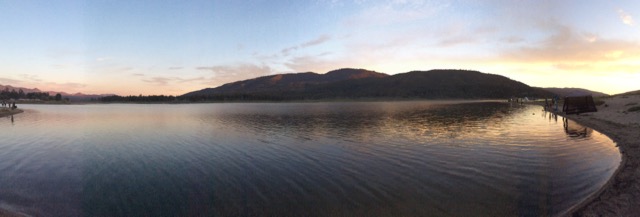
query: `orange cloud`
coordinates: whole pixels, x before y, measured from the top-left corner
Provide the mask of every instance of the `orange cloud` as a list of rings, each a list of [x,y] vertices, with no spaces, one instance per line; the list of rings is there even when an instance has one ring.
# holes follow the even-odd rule
[[[568,26],[559,24],[554,24],[552,28],[552,34],[542,41],[536,44],[518,47],[507,51],[503,54],[503,58],[517,61],[534,62],[601,62],[614,61],[626,59],[633,59],[640,58],[640,45],[638,42],[619,39],[610,39],[600,38],[595,35],[589,34],[578,34],[573,29]]]

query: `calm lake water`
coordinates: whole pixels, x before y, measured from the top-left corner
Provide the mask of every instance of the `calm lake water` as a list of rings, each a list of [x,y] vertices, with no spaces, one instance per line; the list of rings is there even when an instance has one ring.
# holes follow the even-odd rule
[[[491,102],[460,103],[423,101],[418,102],[278,103],[155,105],[118,104],[96,105],[22,105],[26,112],[15,116],[0,118],[0,208],[37,216],[537,216],[556,215],[565,211],[599,189],[615,171],[621,159],[619,151],[608,137],[570,121],[566,123],[541,111],[541,107]]]

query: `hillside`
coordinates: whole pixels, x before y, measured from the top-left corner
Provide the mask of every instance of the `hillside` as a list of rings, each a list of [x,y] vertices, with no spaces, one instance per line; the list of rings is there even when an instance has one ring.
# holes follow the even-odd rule
[[[610,95],[604,93],[590,90],[581,88],[541,88],[543,89],[557,95],[561,97],[578,94],[589,94],[593,96],[594,97],[599,97],[608,96]]]
[[[361,69],[339,69],[323,74],[319,74],[311,72],[288,74],[282,74],[259,77],[257,78],[229,83],[216,88],[209,88],[184,94],[183,96],[211,95],[248,93],[267,93],[276,92],[299,91],[304,91],[315,86],[347,80],[354,80],[368,78],[378,78],[387,77],[390,75]]]
[[[640,90],[635,90],[637,91],[631,91],[619,94],[615,94],[618,95],[640,95]]]
[[[465,70],[444,70],[414,71],[391,76],[381,73],[360,69],[341,69],[322,74],[311,73],[283,74],[263,77],[230,83],[216,88],[209,88],[188,93],[181,96],[194,100],[306,100],[329,99],[388,98],[454,99],[493,99],[514,97],[538,97],[551,96],[549,92],[538,88],[534,88],[522,83],[503,76]]]

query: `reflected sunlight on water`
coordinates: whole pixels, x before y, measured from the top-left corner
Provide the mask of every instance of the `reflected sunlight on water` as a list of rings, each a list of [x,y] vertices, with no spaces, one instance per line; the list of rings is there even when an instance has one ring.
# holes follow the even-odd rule
[[[69,106],[25,105],[26,113],[15,116],[15,123],[1,119],[2,141],[0,149],[0,207],[39,216],[186,216],[193,215],[324,216],[329,215],[352,216],[479,216],[534,216],[558,214],[578,203],[606,182],[620,162],[620,154],[610,139],[600,133],[542,112],[540,107],[491,102],[459,103],[421,101],[417,102],[277,103],[160,105],[73,105]]]

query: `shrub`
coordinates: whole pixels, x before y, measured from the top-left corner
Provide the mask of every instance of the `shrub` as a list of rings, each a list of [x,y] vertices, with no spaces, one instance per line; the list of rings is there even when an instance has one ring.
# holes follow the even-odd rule
[[[640,106],[635,106],[630,108],[626,111],[631,112],[636,112],[640,111]]]

